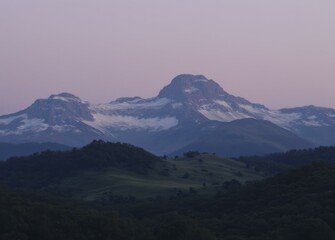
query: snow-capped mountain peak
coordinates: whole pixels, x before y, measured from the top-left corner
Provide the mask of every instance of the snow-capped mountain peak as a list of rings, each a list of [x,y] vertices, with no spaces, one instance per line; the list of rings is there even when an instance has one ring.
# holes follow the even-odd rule
[[[227,92],[216,82],[208,79],[202,75],[196,75],[184,74],[178,76],[172,80],[170,84],[162,89],[157,97],[172,99],[195,111],[196,111],[209,120],[214,120],[227,122],[239,119],[250,118],[263,119],[268,110],[265,106],[258,104],[254,104],[243,98],[232,95]]]
[[[202,75],[196,75],[184,74],[176,77],[172,80],[170,84],[163,88],[160,92],[158,96],[160,98],[167,98],[175,100],[181,102],[186,102],[191,104],[193,103],[197,103],[202,100],[211,100],[218,99],[222,96],[226,96],[227,94],[217,83],[212,80],[208,79]]]
[[[301,135],[306,132],[309,140],[315,137],[315,130],[309,131],[313,128],[320,127],[335,128],[335,110],[311,106],[299,108],[271,110],[262,105],[253,103],[243,98],[229,94],[216,82],[201,75],[182,74],[174,78],[169,85],[165,86],[156,97],[145,99],[138,97],[123,97],[106,104],[91,104],[70,93],[63,93],[52,95],[46,99],[38,99],[30,107],[17,113],[4,116],[0,116],[0,140],[7,141],[14,139],[18,141],[26,141],[32,139],[39,141],[43,140],[60,142],[77,146],[76,141],[88,143],[91,139],[125,140],[131,139],[136,135],[141,139],[142,134],[155,134],[161,132],[168,134],[168,131],[190,126],[198,126],[212,120],[219,122],[229,122],[237,120],[250,118],[260,120],[266,120]],[[321,133],[327,135],[322,137],[325,144],[334,139],[335,133],[327,129]],[[78,140],[78,135],[83,138]]]
[[[73,102],[86,103],[83,101],[78,97],[70,93],[64,92],[59,94],[53,95],[52,95],[47,99],[52,100],[56,100],[68,102]]]
[[[29,118],[33,118],[44,119],[46,123],[51,125],[62,124],[65,122],[71,121],[92,120],[93,118],[90,112],[89,107],[89,103],[83,101],[78,97],[72,94],[68,93],[60,93],[62,94],[52,95],[46,99],[39,99],[34,102],[30,107],[24,110]]]

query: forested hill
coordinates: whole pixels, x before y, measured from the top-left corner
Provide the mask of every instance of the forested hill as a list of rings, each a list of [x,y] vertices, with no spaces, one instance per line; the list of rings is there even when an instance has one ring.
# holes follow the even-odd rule
[[[197,226],[201,233],[211,233],[209,239],[250,240],[298,240],[302,239],[307,240],[335,240],[335,167],[321,162],[316,162],[275,176],[268,179],[242,186],[232,182],[222,186],[222,190],[213,198],[205,199],[198,196],[191,196],[187,199],[165,201],[164,205],[160,203],[137,207],[132,210],[132,214],[140,218],[149,219],[165,220],[166,227],[177,224],[187,233],[187,226]],[[172,232],[173,239],[185,239],[180,237],[182,230],[178,234]],[[153,228],[158,227],[156,223]]]
[[[235,159],[242,162],[249,166],[254,168],[258,171],[262,171],[267,173],[270,175],[295,167],[300,166],[317,161],[321,161],[326,162],[331,164],[335,164],[335,147],[328,146],[330,147],[320,147],[313,149],[292,150],[284,153],[280,153],[270,154],[262,156],[246,156]]]
[[[75,149],[66,152],[54,151],[47,151],[39,153],[26,157],[14,157],[6,161],[0,163],[0,180],[5,182],[11,186],[20,186],[32,188],[37,188],[42,187],[59,180],[65,177],[70,176],[84,170],[102,170],[112,166],[121,169],[126,169],[134,172],[145,173],[148,169],[152,168],[155,163],[159,158],[152,154],[140,148],[127,144],[105,142],[101,141],[94,141],[90,144],[80,149]]]

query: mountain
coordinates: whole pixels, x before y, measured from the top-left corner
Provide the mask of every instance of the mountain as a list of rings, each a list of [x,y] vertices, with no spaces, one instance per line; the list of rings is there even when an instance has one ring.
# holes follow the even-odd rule
[[[249,118],[224,123],[211,121],[208,123],[198,125],[198,132],[192,131],[196,136],[192,142],[180,149],[174,153],[178,155],[188,151],[212,152],[224,156],[228,156],[232,157],[242,155],[261,155],[276,152],[282,152],[292,148],[301,149],[312,145],[307,141],[303,140],[293,133],[278,126],[268,121]]]
[[[145,99],[138,97],[123,97],[104,104],[90,104],[69,93],[63,93],[51,96],[47,99],[39,99],[28,108],[19,112],[0,117],[0,141],[7,142],[55,142],[73,146],[82,146],[96,139],[127,142],[143,147],[157,154],[173,154],[184,149],[188,149],[198,146],[208,146],[204,150],[233,155],[246,154],[260,154],[275,151],[283,151],[295,148],[306,148],[318,145],[335,145],[335,109],[310,106],[298,108],[272,110],[260,104],[253,103],[243,98],[232,95],[223,90],[221,86],[214,81],[200,75],[183,74],[174,78],[169,85],[165,86],[156,97]],[[242,124],[245,119],[259,120],[256,132],[249,129],[250,135],[245,128],[252,128],[256,127]],[[230,142],[227,133],[234,130],[239,137]],[[219,151],[228,148],[237,150]],[[271,121],[273,129],[269,131],[270,125]],[[215,149],[209,147],[216,145]],[[204,144],[209,142],[213,144]]]
[[[285,116],[291,116],[291,118],[288,122],[286,126],[287,128],[302,137],[317,145],[330,146],[335,146],[335,109],[330,108],[316,107],[317,106],[309,106],[287,109],[281,109],[280,112]]]
[[[0,139],[4,142],[13,142],[17,143],[30,142],[52,142],[59,143],[71,146],[78,146],[84,143],[89,142],[93,139],[104,139],[103,135],[98,129],[94,129],[83,122],[86,121],[93,121],[93,117],[89,108],[89,103],[83,101],[71,94],[66,93],[62,93],[58,95],[52,95],[47,99],[41,99],[37,100],[28,108],[17,113],[12,114],[0,117]]]
[[[0,160],[6,160],[11,157],[18,156],[25,156],[40,152],[49,150],[52,151],[64,151],[72,149],[68,146],[60,144],[54,143],[24,143],[20,144],[4,143],[0,143]]]

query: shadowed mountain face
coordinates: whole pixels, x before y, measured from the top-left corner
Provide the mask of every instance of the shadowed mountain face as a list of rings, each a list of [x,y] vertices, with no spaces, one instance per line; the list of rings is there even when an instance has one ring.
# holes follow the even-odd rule
[[[244,152],[245,149],[262,149],[266,152],[277,150],[286,150],[298,147],[309,147],[313,145],[335,145],[335,110],[311,106],[298,108],[275,110],[271,110],[262,105],[253,103],[243,98],[234,96],[226,92],[216,82],[201,75],[195,75],[183,74],[173,79],[170,84],[163,88],[156,97],[145,99],[138,97],[123,97],[109,103],[93,105],[88,103],[69,93],[53,95],[46,99],[37,100],[33,105],[20,112],[0,117],[0,141],[7,142],[55,142],[73,146],[81,146],[95,139],[114,141],[123,141],[145,147],[157,154],[170,154],[180,151],[190,145],[199,146],[209,146],[206,141],[212,142],[211,146],[217,146],[214,150],[219,153],[228,146],[232,149],[244,149],[235,151],[235,155],[241,153],[249,154],[254,152]],[[242,124],[238,121],[233,124],[226,124],[234,121],[248,119],[260,120],[257,127],[257,131],[251,131],[255,126],[241,126],[241,129],[250,128],[251,135],[247,136],[248,132],[243,130],[243,138],[235,139],[228,144],[229,138],[226,133],[234,131],[239,135],[240,129],[232,126]],[[268,135],[269,121],[275,129],[280,127],[282,131],[270,131],[279,134],[278,136]],[[269,136],[273,138],[272,146],[278,146],[274,148],[261,144],[269,143]],[[251,139],[259,148],[250,147]],[[287,144],[278,143],[274,140],[283,139]],[[212,128],[206,128],[200,131],[204,125],[213,125]],[[295,141],[292,141],[292,133],[296,134]],[[231,127],[232,131],[226,130]]]
[[[279,127],[272,123],[264,120],[247,119],[243,119],[225,123],[217,122],[211,122],[201,125],[197,132],[193,130],[193,134],[197,136],[193,138],[194,140],[174,153],[178,155],[189,151],[212,152],[220,155],[232,157],[243,155],[260,155],[276,152],[281,152],[286,151],[291,148],[299,149],[308,147],[312,147],[312,144],[300,138],[296,135],[289,131]]]

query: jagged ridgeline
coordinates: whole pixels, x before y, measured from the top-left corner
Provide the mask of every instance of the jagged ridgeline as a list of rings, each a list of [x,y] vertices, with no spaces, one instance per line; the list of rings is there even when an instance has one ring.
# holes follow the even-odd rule
[[[16,143],[29,142],[54,142],[79,147],[83,146],[95,139],[117,142],[125,142],[139,146],[159,155],[171,155],[185,151],[201,151],[214,152],[227,156],[234,156],[280,152],[298,148],[307,148],[322,145],[335,145],[335,109],[312,106],[276,110],[270,109],[263,105],[251,102],[244,98],[232,95],[226,91],[216,82],[201,75],[182,74],[176,77],[154,97],[146,99],[138,97],[123,97],[105,104],[91,104],[69,93],[64,93],[53,95],[46,99],[38,99],[29,107],[19,112],[0,117],[0,141]],[[230,145],[221,139],[228,139]],[[253,131],[256,125],[258,131]],[[201,145],[203,149],[196,149]]]

